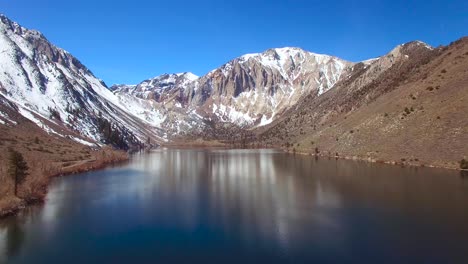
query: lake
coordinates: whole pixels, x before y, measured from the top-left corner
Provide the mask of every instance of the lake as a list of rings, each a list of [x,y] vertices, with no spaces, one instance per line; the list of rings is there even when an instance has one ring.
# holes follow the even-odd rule
[[[18,215],[0,221],[0,262],[15,263],[287,263],[468,263],[468,177],[462,177],[460,172],[440,169],[405,167],[295,155],[272,150],[172,149],[160,149],[147,154],[134,155],[129,163],[103,170],[55,179],[51,185],[44,205],[27,208]]]

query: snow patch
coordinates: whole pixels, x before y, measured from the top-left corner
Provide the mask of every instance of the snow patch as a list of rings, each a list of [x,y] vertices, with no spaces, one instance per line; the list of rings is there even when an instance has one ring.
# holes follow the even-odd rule
[[[17,122],[10,119],[8,115],[7,114],[0,111],[0,117],[4,119],[5,120],[0,119],[0,123],[5,125],[7,123],[5,122],[13,123],[11,124],[17,125]]]
[[[272,123],[274,115],[273,115],[269,118],[266,117],[266,115],[263,115],[259,125],[257,126],[259,127],[267,125],[271,123]]]
[[[93,147],[97,146],[96,145],[96,144],[82,139],[75,137],[71,137],[71,139],[81,144]]]
[[[422,45],[426,48],[430,50],[433,50],[434,48],[426,43],[418,40],[419,41],[414,41],[418,44],[416,45]]]

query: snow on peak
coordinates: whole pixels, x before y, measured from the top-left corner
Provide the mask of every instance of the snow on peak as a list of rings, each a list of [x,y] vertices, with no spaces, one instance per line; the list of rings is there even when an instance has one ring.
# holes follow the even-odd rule
[[[360,62],[363,63],[365,65],[369,65],[378,60],[380,58],[378,57],[376,58],[368,59]]]
[[[278,60],[282,57],[296,56],[299,53],[305,53],[305,51],[299,48],[293,47],[285,47],[283,48],[277,48],[269,49],[261,53],[252,53],[246,54],[240,57],[239,59],[242,63],[243,62],[247,61],[252,58],[268,58],[272,60]]]
[[[28,29],[24,27],[17,23],[17,22],[13,21],[3,14],[0,14],[0,28],[4,30],[3,34],[7,33],[8,29],[9,30],[18,35],[23,37],[36,38],[34,39],[40,38],[44,38],[44,36],[39,31],[35,30]]]
[[[325,63],[330,60],[338,60],[337,58],[328,55],[309,52],[297,47],[285,47],[281,48],[277,48],[269,49],[261,53],[254,53],[246,54],[238,58],[239,63],[244,63],[249,61],[253,59],[259,62],[265,66],[272,67],[281,67],[288,61],[296,61],[294,60],[304,61],[308,57],[314,58],[318,63]]]
[[[417,45],[421,45],[428,49],[433,50],[433,47],[424,42],[417,40],[413,42],[417,44]]]
[[[304,54],[307,52],[303,50],[303,49],[295,47],[286,47],[282,48],[277,48],[273,49],[280,58],[286,56],[288,57],[291,56],[293,57],[300,53]]]
[[[199,78],[200,77],[190,72],[184,72],[182,73],[177,73],[176,75],[179,77],[183,76],[184,77],[188,80],[191,81],[193,81]]]
[[[166,73],[155,77],[148,80],[146,81],[158,82],[169,83],[173,83],[183,81],[193,81],[199,78],[198,76],[190,72],[183,72],[181,73],[174,73],[170,74]]]

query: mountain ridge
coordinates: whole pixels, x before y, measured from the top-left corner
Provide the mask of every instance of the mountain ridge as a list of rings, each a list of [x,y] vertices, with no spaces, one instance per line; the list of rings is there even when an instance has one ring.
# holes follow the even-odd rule
[[[176,85],[167,91],[160,90],[161,82],[155,83],[148,87],[148,79],[135,86],[116,85],[111,88],[114,92],[125,97],[125,92],[143,99],[154,99],[160,103],[160,98],[176,99],[178,107],[190,112],[195,112],[204,118],[210,119],[215,118],[222,122],[233,123],[240,126],[249,127],[265,124],[279,114],[293,105],[302,94],[314,89],[320,94],[332,87],[334,83],[340,78],[341,74],[350,63],[333,56],[324,55],[305,51],[299,48],[280,48],[276,49],[269,49],[261,53],[247,54],[233,59],[203,76],[196,78],[181,85]],[[151,90],[149,96],[135,90],[142,87]],[[158,80],[164,78],[164,73],[149,80]],[[249,106],[243,104],[249,100]],[[316,84],[309,85],[310,81]],[[250,97],[255,96],[255,101]],[[315,72],[316,76],[312,76]]]
[[[206,141],[217,140],[228,142],[265,135],[265,131],[272,130],[293,113],[301,112],[306,102],[337,101],[333,111],[353,111],[392,90],[406,74],[402,69],[412,72],[412,66],[418,67],[427,52],[440,50],[420,41],[413,41],[399,45],[382,56],[359,62],[350,62],[334,56],[309,52],[297,47],[270,48],[262,52],[245,54],[231,60],[200,77],[188,72],[160,75],[133,85],[115,85],[108,87],[77,59],[67,52],[53,45],[39,31],[30,31],[2,15],[1,35],[4,49],[1,60],[7,63],[0,66],[0,93],[8,104],[13,104],[21,114],[49,132],[68,137],[72,134],[75,141],[92,145],[107,144],[109,133],[102,130],[103,122],[111,122],[110,127],[127,136],[128,143],[140,145],[144,142],[163,144],[179,140],[201,138]],[[0,120],[4,124],[13,125],[16,121],[1,114]],[[318,107],[307,110],[317,117],[322,116]],[[273,143],[263,139],[262,144],[268,145]],[[5,56],[6,51],[12,56]]]

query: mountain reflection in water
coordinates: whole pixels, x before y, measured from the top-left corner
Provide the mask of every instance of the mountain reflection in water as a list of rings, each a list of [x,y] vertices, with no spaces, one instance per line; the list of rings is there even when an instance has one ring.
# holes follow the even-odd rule
[[[74,263],[87,262],[185,262],[198,261],[232,263],[261,261],[299,263],[305,262],[364,263],[462,263],[468,259],[468,181],[455,171],[421,168],[410,168],[341,160],[315,159],[311,157],[287,154],[271,150],[192,150],[162,150],[135,156],[129,164],[105,170],[57,179],[51,187],[45,205],[24,211],[19,215],[0,222],[0,243],[2,258],[12,263],[39,262],[49,261]]]

